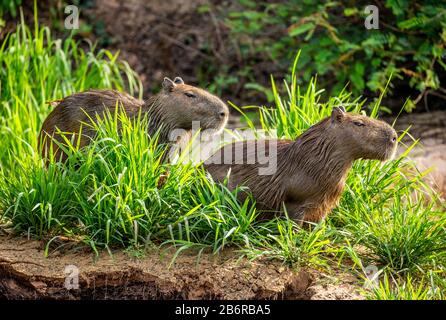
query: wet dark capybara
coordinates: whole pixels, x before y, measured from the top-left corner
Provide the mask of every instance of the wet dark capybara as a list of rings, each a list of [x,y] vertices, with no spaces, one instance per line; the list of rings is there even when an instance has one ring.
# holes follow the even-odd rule
[[[394,156],[397,144],[397,135],[394,129],[385,122],[361,115],[348,113],[342,108],[335,107],[331,115],[311,127],[293,141],[287,140],[275,140],[243,141],[226,145],[205,161],[204,167],[210,173],[214,180],[222,182],[228,177],[228,186],[231,190],[240,185],[247,186],[255,199],[262,218],[270,218],[283,212],[285,207],[289,216],[298,222],[317,222],[323,219],[337,204],[344,188],[347,174],[355,159],[375,159],[383,161],[390,159]],[[258,154],[270,156],[276,153],[276,170],[270,174],[259,174],[260,163]],[[241,198],[247,197],[242,192]]]
[[[144,101],[135,98],[126,93],[110,90],[91,90],[73,94],[59,101],[56,107],[48,116],[42,126],[39,136],[39,144],[43,156],[48,158],[51,149],[57,160],[65,161],[66,155],[53,140],[63,143],[63,136],[59,133],[68,134],[77,140],[77,136],[81,131],[80,147],[87,145],[93,140],[97,132],[90,126],[81,123],[91,123],[91,119],[96,122],[97,116],[103,117],[106,110],[114,111],[117,106],[121,106],[129,118],[136,118],[139,114],[143,115],[147,114],[149,119],[149,135],[160,129],[159,143],[168,143],[173,139],[186,145],[191,137],[192,123],[197,122],[201,130],[205,130],[209,133],[216,133],[224,128],[227,122],[229,113],[227,106],[219,98],[205,90],[186,84],[179,76],[172,80],[168,78],[164,78],[161,91],[157,94]],[[174,130],[185,131],[181,137],[170,137]]]

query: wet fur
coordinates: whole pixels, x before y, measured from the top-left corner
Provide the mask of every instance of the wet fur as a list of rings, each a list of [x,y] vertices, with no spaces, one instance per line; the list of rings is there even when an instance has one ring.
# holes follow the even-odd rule
[[[278,213],[282,213],[285,207],[289,216],[297,221],[317,222],[324,218],[338,202],[344,188],[346,178],[354,160],[359,158],[384,160],[392,158],[397,144],[389,141],[396,137],[395,131],[386,123],[363,116],[344,113],[342,119],[336,119],[336,114],[323,120],[310,128],[294,141],[280,140],[242,141],[225,146],[205,162],[205,168],[216,181],[224,181],[229,172],[228,186],[232,189],[240,185],[247,186],[257,202],[257,206],[261,210],[263,218],[270,218]],[[261,166],[256,156],[257,147],[268,156],[273,146],[277,143],[277,171],[271,175],[260,175],[258,170]],[[349,135],[355,135],[357,129],[351,125],[355,121],[365,122],[367,126],[365,130],[359,131],[359,137],[349,139]],[[233,152],[229,164],[215,164],[229,149],[242,151]],[[245,160],[249,157],[255,160],[253,164],[248,164]],[[368,144],[367,148],[360,146]],[[246,197],[242,193],[241,198]]]
[[[182,129],[185,133],[176,139],[186,145],[191,136],[192,121],[200,121],[200,128],[211,130],[215,133],[222,129],[226,124],[229,112],[226,106],[220,99],[204,90],[184,84],[180,79],[182,83],[167,82],[172,86],[165,88],[158,94],[145,101],[137,99],[126,93],[110,90],[90,90],[80,93],[76,93],[63,99],[48,116],[44,122],[39,137],[39,146],[43,143],[41,148],[43,157],[47,157],[51,149],[55,155],[57,160],[65,160],[66,156],[53,140],[63,143],[64,139],[59,133],[71,133],[75,140],[80,139],[80,147],[84,147],[94,139],[96,133],[89,123],[97,120],[97,116],[102,117],[107,109],[113,113],[116,107],[122,107],[129,119],[136,119],[139,114],[148,116],[149,122],[148,134],[152,134],[160,130],[159,143],[170,143],[170,135],[174,129]],[[196,97],[192,99],[184,96],[184,92],[192,92]]]

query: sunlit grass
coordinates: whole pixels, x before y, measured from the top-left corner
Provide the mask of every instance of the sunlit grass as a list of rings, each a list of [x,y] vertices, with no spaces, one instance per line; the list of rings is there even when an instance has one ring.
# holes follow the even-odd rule
[[[2,173],[0,188],[0,205],[3,210],[3,217],[11,221],[16,232],[26,232],[43,239],[51,235],[76,236],[95,249],[116,246],[124,247],[149,241],[159,244],[173,240],[184,246],[205,245],[217,252],[227,245],[243,243],[250,233],[254,233],[255,209],[252,202],[239,203],[235,197],[237,190],[232,191],[207,179],[204,171],[189,164],[168,164],[162,161],[164,153],[168,151],[167,146],[158,144],[156,135],[149,137],[147,133],[147,118],[129,120],[123,112],[109,115],[93,124],[98,134],[95,140],[86,148],[80,150],[67,139],[66,148],[69,155],[66,163],[58,163],[53,160],[46,166],[43,160],[32,164],[18,160],[17,170]]]
[[[417,280],[410,276],[400,277],[385,273],[382,277],[382,279],[365,293],[368,299],[375,300],[443,300],[445,296],[445,289],[438,286],[432,276],[430,279],[424,278]]]
[[[328,218],[324,229],[329,230],[323,237],[316,237],[314,248],[335,246],[341,248],[338,253],[341,261],[346,257],[363,261],[394,273],[409,272],[413,273],[415,278],[438,265],[445,265],[446,233],[446,218],[437,193],[425,184],[424,177],[427,172],[420,172],[407,156],[418,141],[414,141],[397,159],[383,164],[377,161],[361,160],[355,162],[347,180],[346,187],[339,205]],[[366,108],[366,101],[352,98],[348,92],[342,92],[337,96],[323,101],[322,96],[323,91],[316,88],[316,79],[311,80],[305,90],[298,85],[296,76],[293,71],[292,83],[285,83],[286,92],[284,96],[278,92],[273,79],[273,90],[276,104],[270,108],[263,107],[258,110],[260,121],[260,129],[277,138],[295,139],[310,126],[329,116],[333,107],[341,105],[351,112],[360,112],[376,118],[379,113],[382,96]],[[296,260],[303,255],[298,251],[305,251],[305,240],[298,242],[289,240],[298,237],[302,232],[281,232],[277,238],[279,244],[268,252],[279,252],[283,261]],[[258,130],[250,119],[245,115],[245,121],[252,130]],[[310,238],[315,238],[315,234],[311,232],[303,235]],[[312,255],[319,255],[325,250],[321,250]],[[399,140],[408,132],[404,131]],[[238,109],[244,114],[244,108]]]
[[[383,271],[379,287],[367,293],[377,299],[444,297],[445,283],[442,279],[446,252],[445,214],[438,206],[436,193],[423,182],[424,174],[406,157],[413,145],[397,159],[383,164],[377,161],[357,161],[349,175],[346,188],[339,205],[325,221],[307,230],[300,228],[286,217],[258,222],[255,201],[249,197],[244,203],[237,200],[237,194],[242,188],[230,191],[225,185],[214,183],[202,168],[180,162],[172,165],[163,161],[169,146],[158,144],[157,135],[147,136],[147,119],[142,115],[136,121],[128,119],[122,112],[110,113],[92,125],[98,134],[93,142],[81,150],[67,137],[64,147],[69,156],[64,164],[51,159],[47,167],[37,148],[37,137],[42,122],[51,109],[47,102],[90,88],[113,88],[142,93],[136,75],[129,67],[107,51],[85,51],[71,37],[63,41],[53,39],[48,28],[35,25],[33,30],[23,24],[0,46],[0,147],[0,218],[2,223],[7,222],[15,233],[45,240],[49,243],[59,237],[68,237],[87,245],[97,252],[101,249],[120,248],[139,248],[143,246],[174,246],[178,254],[190,248],[218,253],[229,247],[252,259],[276,259],[292,267],[309,265],[330,266],[348,261],[356,273],[362,272],[362,265],[375,265]],[[259,133],[260,129],[273,137],[294,139],[311,126],[330,114],[334,106],[342,105],[351,112],[366,112],[375,118],[380,108],[380,99],[366,107],[366,101],[355,98],[345,91],[325,101],[313,78],[304,90],[298,85],[294,70],[291,83],[285,83],[285,93],[279,92],[273,80],[274,106],[258,108],[260,128],[256,128],[250,118],[245,119],[252,130]]]
[[[141,84],[136,75],[126,62],[118,61],[118,55],[105,50],[95,50],[94,45],[89,45],[89,51],[84,50],[80,43],[69,37],[63,40],[54,38],[49,28],[36,23],[32,29],[23,23],[23,16],[21,22],[16,31],[8,35],[0,46],[0,147],[0,166],[8,168],[15,166],[11,154],[21,158],[32,156],[37,149],[37,135],[40,129],[42,122],[52,108],[49,102],[62,98],[75,92],[86,90],[90,88],[115,88],[121,90],[125,89],[132,93],[138,92],[142,95]],[[34,18],[37,22],[37,12]]]

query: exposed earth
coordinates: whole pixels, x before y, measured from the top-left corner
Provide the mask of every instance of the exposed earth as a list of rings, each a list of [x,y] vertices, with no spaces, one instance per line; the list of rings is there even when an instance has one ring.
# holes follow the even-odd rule
[[[152,249],[137,259],[134,254],[117,250],[110,254],[103,252],[97,257],[88,250],[51,250],[48,258],[44,256],[45,242],[0,235],[0,298],[7,299],[361,299],[362,280],[343,271],[329,271],[335,274],[309,268],[294,269],[275,261],[238,259],[237,255],[229,250],[218,256],[203,254],[198,262],[196,253],[182,253],[170,267],[173,255],[172,249],[166,252]],[[146,93],[157,88],[165,75],[173,77],[180,74],[187,81],[195,84],[200,81],[200,65],[227,64],[229,60],[237,60],[237,46],[230,41],[227,29],[209,14],[195,15],[198,7],[207,1],[185,1],[180,4],[171,0],[156,0],[148,2],[139,0],[125,1],[109,1],[97,0],[97,6],[87,11],[88,22],[98,29],[97,22],[104,25],[104,34],[112,37],[109,42],[100,45],[114,51],[121,49],[120,57],[128,62],[141,76]],[[404,115],[397,120],[396,128],[400,133],[411,126],[410,133],[413,138],[420,139],[420,143],[411,153],[411,158],[417,162],[421,170],[433,167],[427,179],[446,198],[446,111],[429,112]],[[224,98],[233,101],[236,105],[265,103],[264,98],[257,93],[242,93],[244,82],[239,82],[231,86],[231,92],[215,92]],[[268,84],[269,75],[277,72],[276,66],[260,62],[254,77]],[[79,289],[66,289],[65,282],[69,274],[65,273],[67,266],[75,266],[79,271]],[[0,39],[9,31],[14,30],[14,24],[9,22],[0,32]],[[32,17],[32,6],[25,7],[25,20],[30,21]],[[238,120],[233,116],[230,127],[238,127]],[[45,20],[45,10],[41,10],[41,19]],[[211,47],[203,51],[203,46],[208,43]],[[410,138],[406,137],[403,142],[410,143]],[[98,35],[91,35],[95,41]]]
[[[87,251],[52,251],[48,257],[44,257],[43,242],[3,236],[0,239],[0,298],[13,299],[235,299],[364,299],[359,293],[361,280],[341,273],[331,276],[319,271],[308,269],[294,270],[276,261],[249,261],[245,259],[238,259],[230,250],[220,255],[203,254],[198,262],[196,254],[180,254],[173,264],[169,266],[172,261],[172,253],[155,250],[137,258],[121,250],[115,251],[110,255],[103,251],[98,257]],[[78,269],[78,290],[74,286],[76,282],[72,280]]]
[[[112,253],[102,252],[98,257],[87,250],[52,250],[47,258],[44,254],[45,242],[14,238],[7,235],[0,237],[0,298],[13,299],[217,299],[364,299],[361,293],[363,280],[343,271],[332,271],[328,274],[321,270],[306,268],[298,270],[286,266],[277,261],[268,261],[264,260],[250,261],[229,250],[220,255],[203,254],[198,262],[195,252],[182,253],[171,266],[173,250],[161,251],[152,249],[137,258],[133,254],[119,250]],[[446,192],[446,111],[436,112],[404,115],[397,119],[395,126],[400,133],[410,126],[411,137],[407,136],[401,145],[400,152],[404,151],[404,144],[410,144],[413,139],[422,140],[411,152],[411,158],[416,161],[421,170],[433,167],[427,179],[436,189],[443,193],[443,200]],[[66,277],[65,268],[72,265],[79,269],[79,289],[68,290],[65,286]],[[233,121],[233,126],[237,126],[237,121]]]

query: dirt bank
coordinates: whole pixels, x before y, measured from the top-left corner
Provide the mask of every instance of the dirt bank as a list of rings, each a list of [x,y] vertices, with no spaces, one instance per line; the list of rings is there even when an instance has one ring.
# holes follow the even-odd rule
[[[314,270],[305,270],[295,271],[277,262],[258,261],[252,262],[245,259],[238,259],[231,253],[218,257],[204,254],[197,263],[197,254],[181,254],[169,269],[172,253],[150,252],[141,258],[136,258],[122,251],[115,251],[112,256],[104,252],[98,257],[84,251],[53,252],[45,259],[43,252],[43,242],[31,241],[21,238],[0,237],[0,298],[13,299],[189,299],[312,299],[360,299],[361,297],[350,283],[340,285],[325,282]],[[68,290],[65,286],[67,276],[74,275],[73,266],[78,267],[79,275],[78,279],[79,288]],[[68,282],[72,287],[75,282]]]

